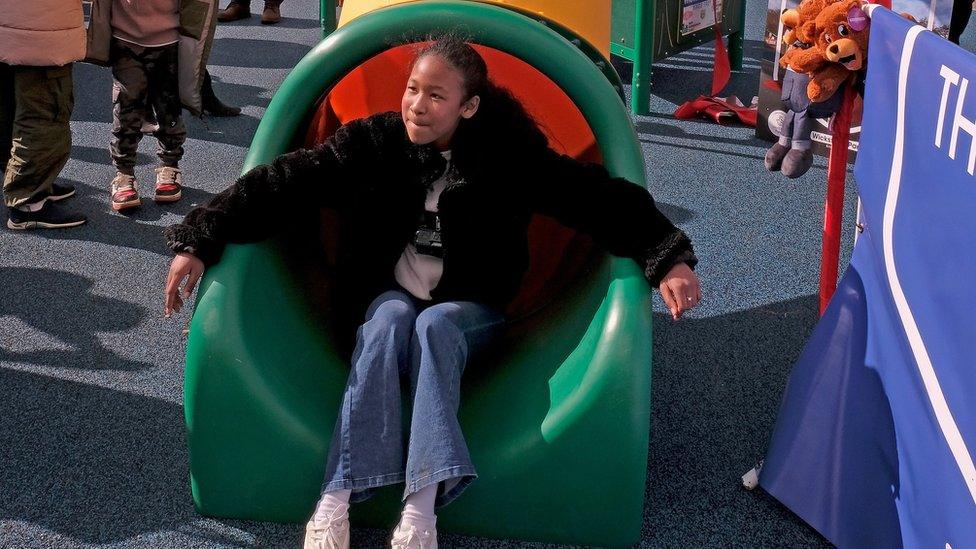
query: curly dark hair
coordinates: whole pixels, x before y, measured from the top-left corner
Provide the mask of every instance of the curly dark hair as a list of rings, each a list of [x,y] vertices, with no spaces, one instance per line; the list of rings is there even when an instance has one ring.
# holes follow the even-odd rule
[[[451,65],[461,74],[465,93],[464,102],[477,95],[481,99],[476,114],[468,119],[462,119],[455,134],[453,147],[486,151],[501,145],[518,150],[534,150],[548,146],[548,140],[537,123],[511,91],[495,84],[489,77],[487,64],[481,56],[466,40],[456,33],[450,33],[439,36],[420,50],[413,61],[414,65],[426,56],[436,55]]]

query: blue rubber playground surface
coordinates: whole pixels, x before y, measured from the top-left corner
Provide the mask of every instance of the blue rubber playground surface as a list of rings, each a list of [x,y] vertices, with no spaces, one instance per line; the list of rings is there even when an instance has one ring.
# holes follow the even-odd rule
[[[261,26],[256,19],[219,26],[210,65],[219,97],[245,109],[239,119],[187,119],[189,136],[183,166],[186,188],[182,202],[162,207],[150,202],[129,216],[111,212],[107,190],[114,173],[108,151],[111,120],[111,77],[107,69],[76,64],[72,154],[61,181],[75,185],[79,194],[66,203],[90,217],[82,229],[23,233],[0,229],[0,547],[299,547],[303,525],[211,519],[196,514],[191,500],[182,403],[183,367],[189,311],[163,319],[162,284],[170,256],[159,231],[235,180],[254,131],[279,84],[320,36],[315,0],[286,0],[281,25]],[[691,236],[698,250],[704,302],[682,322],[671,323],[659,298],[655,298],[653,413],[641,547],[816,547],[828,543],[764,492],[742,490],[739,478],[764,453],[789,371],[816,321],[818,268],[825,173],[823,158],[801,179],[791,181],[762,169],[766,143],[754,138],[752,129],[672,119],[675,106],[708,90],[712,53],[707,45],[656,65],[650,115],[634,119],[646,158],[649,186],[665,212]],[[765,3],[749,0],[745,69],[734,76],[729,91],[747,99],[756,94]],[[540,547],[515,541],[469,538],[440,533],[442,547]],[[141,144],[137,179],[151,189],[155,145],[149,138]],[[353,547],[380,547],[387,541],[388,530],[354,530]],[[854,200],[849,183],[843,254],[850,250]],[[602,501],[580,501],[581,506],[604,505]],[[629,67],[619,66],[627,83]],[[963,40],[972,49],[971,32]]]

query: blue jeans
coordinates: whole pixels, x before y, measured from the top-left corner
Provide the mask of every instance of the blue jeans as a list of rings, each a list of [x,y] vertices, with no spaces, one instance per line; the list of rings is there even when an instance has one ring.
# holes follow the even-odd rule
[[[404,498],[430,485],[441,483],[436,504],[445,505],[457,497],[476,476],[457,417],[460,394],[460,379],[468,358],[491,340],[505,320],[500,312],[474,302],[448,302],[435,304],[415,299],[402,289],[382,293],[368,308],[365,323],[360,326],[348,381],[331,443],[322,493],[345,489],[352,490],[351,502],[363,501],[371,496],[372,489],[405,481]],[[412,406],[405,460],[403,438],[401,380],[409,377],[409,402]]]

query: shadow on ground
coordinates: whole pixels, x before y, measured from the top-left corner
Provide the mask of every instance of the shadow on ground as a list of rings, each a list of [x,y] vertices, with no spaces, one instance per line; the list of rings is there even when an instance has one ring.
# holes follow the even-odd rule
[[[249,68],[284,69],[292,69],[310,49],[306,45],[288,42],[233,38],[216,38],[214,43],[211,55],[207,64],[219,66]]]
[[[88,220],[86,224],[69,230],[39,231],[36,235],[51,240],[97,242],[113,246],[147,251],[167,256],[171,253],[167,247],[163,235],[164,224],[157,224],[163,217],[170,216],[175,223],[197,205],[207,202],[213,195],[205,191],[187,186],[183,191],[183,198],[178,202],[170,204],[157,204],[152,201],[153,184],[151,167],[137,166],[137,175],[140,179],[142,206],[121,213],[112,211],[109,205],[108,181],[90,184],[77,181],[60,181],[75,186],[77,195],[62,207],[71,211],[85,215]]]
[[[92,294],[92,280],[68,272],[39,268],[5,267],[0,270],[0,287],[5,288],[4,297],[0,304],[0,317],[8,316],[19,320],[30,328],[30,334],[17,334],[8,329],[0,337],[0,361],[85,370],[137,370],[147,368],[149,364],[124,358],[104,346],[99,339],[98,333],[126,331],[136,327],[145,315],[143,308],[126,301]],[[36,337],[39,331],[42,339],[52,339],[56,341],[53,348],[37,349]],[[0,398],[0,402],[11,402]]]
[[[735,139],[722,135],[689,132],[688,128],[695,127],[691,125],[674,126],[674,117],[651,113],[636,121],[635,128],[639,135],[639,140],[643,143],[667,145],[675,144],[668,139],[686,139],[705,144],[713,144],[713,147],[683,144],[681,148],[754,159],[762,160],[769,143],[756,137],[752,128],[742,128],[743,139]],[[727,149],[731,147],[736,151],[755,151],[754,154],[721,149],[722,144]],[[655,119],[662,120],[656,123]],[[664,139],[654,139],[658,137]]]
[[[183,430],[182,410],[179,406],[150,398],[32,374],[0,369],[0,399],[18,414],[4,414],[0,421],[0,453],[4,465],[0,471],[0,518],[28,522],[84,542],[114,542],[159,529],[174,527],[185,520],[191,507]]]
[[[273,26],[275,28],[301,29],[321,28],[319,21],[315,19],[308,19],[282,16],[281,21]],[[262,25],[260,21],[260,10],[257,5],[255,7],[258,11],[249,18],[231,22],[222,22],[218,24],[223,27],[244,27],[253,26],[258,27]]]
[[[109,136],[106,136],[106,143],[105,147],[100,147],[77,145],[72,145],[70,156],[72,160],[77,160],[90,163],[111,166],[113,165],[111,156],[108,145]],[[148,165],[154,161],[154,157],[139,151],[137,154],[137,165]],[[108,185],[108,181],[106,181],[104,186],[107,190]],[[110,173],[114,174],[114,170]]]
[[[661,547],[678,538],[691,546],[713,546],[729,539],[749,540],[748,546],[826,546],[826,542],[763,491],[745,492],[738,479],[762,453],[771,431],[786,378],[816,320],[816,296],[809,296],[721,316],[671,323],[665,315],[656,315],[653,423],[641,547]],[[0,369],[0,400],[19,412],[0,418],[0,453],[5,467],[0,468],[0,518],[25,521],[84,542],[110,543],[169,528],[196,538],[228,543],[224,533],[194,513],[190,498],[182,408],[158,400],[31,374]],[[299,542],[302,525],[220,520],[224,525],[244,531],[259,546],[286,546]],[[358,546],[382,546],[390,532],[361,528],[352,534]],[[444,547],[473,547],[485,541],[442,532],[439,540]],[[45,278],[31,269],[20,269],[19,279],[0,279],[5,284]]]
[[[828,546],[825,540],[762,490],[748,492],[741,487],[740,477],[764,454],[790,372],[817,320],[817,296],[812,295],[726,315],[701,319],[689,318],[673,323],[667,315],[655,314],[652,426],[642,545],[657,547],[669,546],[669,540],[682,539],[682,545],[697,547],[722,545],[730,539],[737,539],[752,547],[795,546]]]
[[[297,547],[301,534],[299,525],[209,520],[196,514],[191,497],[182,406],[161,400],[49,377],[0,368],[0,402],[18,413],[0,416],[0,519],[23,522],[83,544],[92,545],[127,541],[148,546],[155,544],[151,536],[160,531],[177,532],[196,541],[224,546]],[[36,546],[46,543],[39,538],[23,539],[4,537],[6,544]],[[229,532],[224,524],[240,531]],[[67,546],[62,539],[57,546]]]

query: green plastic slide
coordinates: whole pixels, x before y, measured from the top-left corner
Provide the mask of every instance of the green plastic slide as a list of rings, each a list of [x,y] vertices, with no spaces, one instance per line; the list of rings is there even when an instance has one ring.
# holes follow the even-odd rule
[[[479,477],[457,501],[439,511],[439,531],[487,537],[608,546],[631,545],[639,539],[645,489],[650,415],[651,309],[649,288],[635,262],[600,253],[574,274],[567,291],[513,320],[498,348],[465,369],[460,419]],[[254,245],[228,246],[221,262],[206,272],[191,325],[185,379],[185,408],[193,498],[201,515],[242,519],[305,522],[319,494],[329,443],[348,369],[328,321],[328,269],[316,271],[314,240],[300,237],[317,229],[305,225],[277,239]],[[575,104],[593,133],[604,163],[612,174],[644,183],[643,157],[627,110],[605,74],[569,40],[537,21],[502,7],[472,2],[432,1],[397,5],[359,17],[329,36],[304,58],[282,84],[259,127],[244,166],[246,171],[300,145],[321,98],[347,73],[390,47],[391,38],[464,28],[477,43],[517,57],[552,80]],[[352,510],[353,524],[390,528],[396,523],[402,486],[393,486]]]

